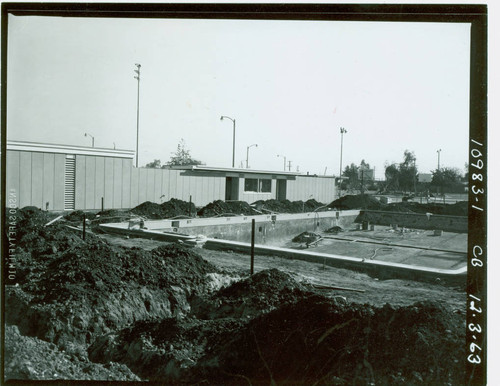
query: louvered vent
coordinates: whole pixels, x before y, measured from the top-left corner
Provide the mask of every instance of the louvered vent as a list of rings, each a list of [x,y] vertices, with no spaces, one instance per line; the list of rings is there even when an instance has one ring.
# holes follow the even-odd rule
[[[65,210],[75,210],[75,178],[76,160],[74,155],[67,155],[65,161],[65,179],[64,202],[64,206]]]

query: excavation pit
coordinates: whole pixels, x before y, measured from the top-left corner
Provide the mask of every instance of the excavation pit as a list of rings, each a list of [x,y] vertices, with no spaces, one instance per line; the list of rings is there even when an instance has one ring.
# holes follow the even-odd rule
[[[101,228],[106,231],[130,236],[169,241],[177,241],[215,250],[230,250],[242,253],[250,253],[251,223],[255,219],[255,254],[278,256],[289,259],[298,259],[330,266],[364,272],[376,277],[385,279],[396,278],[424,281],[441,281],[445,284],[461,285],[465,282],[467,259],[467,233],[444,231],[441,236],[436,237],[434,230],[407,228],[401,225],[396,229],[390,226],[373,224],[365,230],[358,226],[363,213],[357,210],[268,215],[145,221],[143,229],[138,230],[128,229],[128,223],[102,224]],[[301,232],[313,232],[321,236],[313,243],[296,243],[291,240]],[[337,227],[343,230],[333,235],[324,231]],[[433,220],[442,221],[445,216],[434,216]],[[200,235],[206,236],[202,243],[195,242],[201,239]],[[383,218],[387,219],[387,215],[383,214]]]

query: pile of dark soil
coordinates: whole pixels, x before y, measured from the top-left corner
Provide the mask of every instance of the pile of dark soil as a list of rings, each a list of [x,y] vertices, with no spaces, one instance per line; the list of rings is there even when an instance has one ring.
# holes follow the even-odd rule
[[[239,318],[245,318],[250,316],[254,316],[260,313],[269,311],[286,303],[294,302],[303,297],[312,290],[311,286],[307,284],[298,282],[290,275],[275,269],[261,271],[246,279],[242,280],[222,289],[208,297],[198,299],[192,302],[192,313],[202,319],[212,319],[228,317]]]
[[[388,211],[393,211],[411,213],[421,213],[419,214],[432,213],[438,215],[467,216],[468,214],[468,201],[463,201],[452,204],[430,203],[405,202],[393,203],[383,205],[381,210]]]
[[[237,335],[242,328],[249,321],[232,318],[226,318],[215,320],[207,320],[169,318],[161,320],[139,321],[129,327],[115,333],[102,336],[89,347],[89,357],[92,361],[105,363],[114,362],[124,363],[137,374],[150,381],[157,381],[165,385],[185,385],[201,383],[211,384],[209,379],[203,377],[199,368],[207,358],[213,362],[207,366],[218,368],[216,360],[220,348],[228,344],[233,336]]]
[[[421,384],[446,385],[463,383],[465,372],[463,364],[465,330],[464,317],[431,302],[417,303],[411,306],[396,308],[387,305],[381,308],[350,304],[340,298],[330,299],[320,295],[309,294],[252,318],[222,317],[214,320],[182,319],[169,319],[139,322],[116,333],[102,336],[89,349],[89,357],[96,362],[118,361],[125,364],[142,377],[162,381],[166,384],[193,384],[200,383],[224,385],[310,385],[355,385],[378,384],[412,385]],[[243,284],[231,297],[253,293],[268,296],[270,287],[266,285],[243,290]]]
[[[85,297],[93,300],[100,297],[102,293],[111,293],[126,288],[127,283],[139,286],[146,286],[150,289],[169,289],[172,285],[192,290],[206,283],[206,273],[218,271],[214,266],[201,258],[193,249],[177,244],[169,244],[157,248],[151,251],[144,251],[138,248],[129,249],[110,245],[104,241],[94,239],[74,246],[55,257],[47,264],[40,280],[30,283],[31,293],[40,297],[43,302],[63,302],[67,300],[80,300]]]
[[[257,210],[262,211],[262,210],[274,212],[279,213],[294,213],[311,212],[325,205],[313,199],[311,199],[305,202],[303,201],[295,201],[283,200],[281,201],[273,199],[269,200],[260,200],[253,203],[252,206],[255,206]]]
[[[150,219],[161,219],[179,216],[196,216],[196,209],[195,204],[173,198],[168,201],[161,204],[154,203],[149,201],[144,202],[131,210],[132,213]]]
[[[198,216],[203,217],[213,217],[220,216],[228,214],[241,215],[254,215],[259,213],[255,209],[250,206],[247,202],[241,201],[230,201],[226,202],[221,200],[217,200],[204,207],[198,211]]]
[[[301,243],[309,243],[315,241],[321,237],[321,236],[313,232],[310,232],[306,231],[296,236],[292,239],[292,242]]]
[[[325,233],[338,234],[338,233],[343,231],[343,229],[339,226],[334,226],[324,231]]]
[[[429,203],[407,202],[409,201],[386,204],[380,203],[375,197],[364,194],[362,195],[346,195],[334,201],[328,205],[328,207],[341,210],[362,209],[389,211],[412,213],[431,213],[441,215],[467,216],[468,209],[468,205],[467,201],[458,202],[453,204]]]
[[[160,219],[164,218],[163,210],[160,204],[155,203],[147,201],[140,204],[131,210],[131,212],[137,215],[142,216],[149,219]]]
[[[173,198],[168,201],[161,204],[161,207],[164,212],[166,218],[169,218],[179,216],[196,216],[196,209],[195,204]]]
[[[391,384],[401,385],[412,384],[463,384],[466,369],[463,365],[465,329],[463,317],[432,303],[417,303],[413,306],[394,309],[390,305],[379,309],[368,306],[356,306],[317,296],[292,303],[253,319],[246,329],[236,336],[230,344],[222,348],[218,361],[226,374],[243,374],[253,384],[318,384],[322,385]],[[224,376],[210,381],[217,383],[245,384],[245,380]]]
[[[363,209],[381,210],[382,204],[374,197],[370,195],[364,194],[358,195],[347,195],[343,196],[338,199],[331,202],[327,207],[340,210]]]
[[[72,231],[58,222],[48,227],[39,226],[48,219],[36,211],[33,219],[22,219],[28,226],[21,231],[16,253],[18,257],[16,278],[18,286],[6,289],[6,321],[19,327],[20,332],[54,343],[60,347],[89,344],[98,336],[138,320],[187,314],[190,309],[188,299],[200,292],[205,292],[210,283],[207,273],[219,272],[217,268],[204,260],[193,249],[177,244],[167,244],[150,251],[111,245],[90,233],[84,241],[80,233]]]
[[[4,343],[5,351],[4,363],[5,367],[5,379],[62,380],[90,380],[113,381],[141,381],[138,377],[129,370],[125,365],[116,363],[109,363],[105,365],[90,362],[85,353],[80,357],[76,357],[58,349],[53,343],[49,343],[39,339],[20,335],[19,330],[16,326],[6,326]]]

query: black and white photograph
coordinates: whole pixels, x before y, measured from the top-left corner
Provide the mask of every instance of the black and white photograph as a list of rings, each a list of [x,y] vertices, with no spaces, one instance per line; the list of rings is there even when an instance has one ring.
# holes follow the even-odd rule
[[[2,384],[82,384],[241,385],[485,385],[487,356],[486,225],[487,208],[486,47],[487,9],[485,5],[248,4],[2,3],[2,318]]]

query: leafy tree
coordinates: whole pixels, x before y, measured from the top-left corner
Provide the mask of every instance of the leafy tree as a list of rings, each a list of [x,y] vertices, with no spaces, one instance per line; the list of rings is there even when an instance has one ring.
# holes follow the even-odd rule
[[[191,157],[190,152],[186,147],[184,139],[182,139],[177,146],[177,150],[171,157],[170,161],[168,161],[166,165],[167,167],[172,166],[179,166],[198,165],[202,164],[202,162]]]
[[[359,187],[358,166],[357,166],[353,163],[350,164],[352,165],[347,165],[343,173],[343,176],[348,178],[349,179],[346,183],[346,187],[349,189],[356,189]]]
[[[404,155],[404,161],[399,164],[399,180],[400,188],[406,191],[410,191],[414,189],[416,178],[418,172],[416,166],[416,158],[414,152],[410,152],[409,150],[405,150]]]
[[[386,164],[385,169],[385,175],[386,183],[385,190],[398,190],[399,188],[399,178],[400,174],[399,165],[393,163],[391,164]]]
[[[458,168],[445,167],[438,170],[431,171],[433,175],[431,183],[431,187],[435,188],[438,191],[444,192],[445,190],[449,192],[463,192],[463,186],[461,182],[463,178],[462,174]]]
[[[154,161],[147,164],[146,165],[145,167],[148,168],[159,168],[161,167],[161,163],[160,159],[155,159]]]

